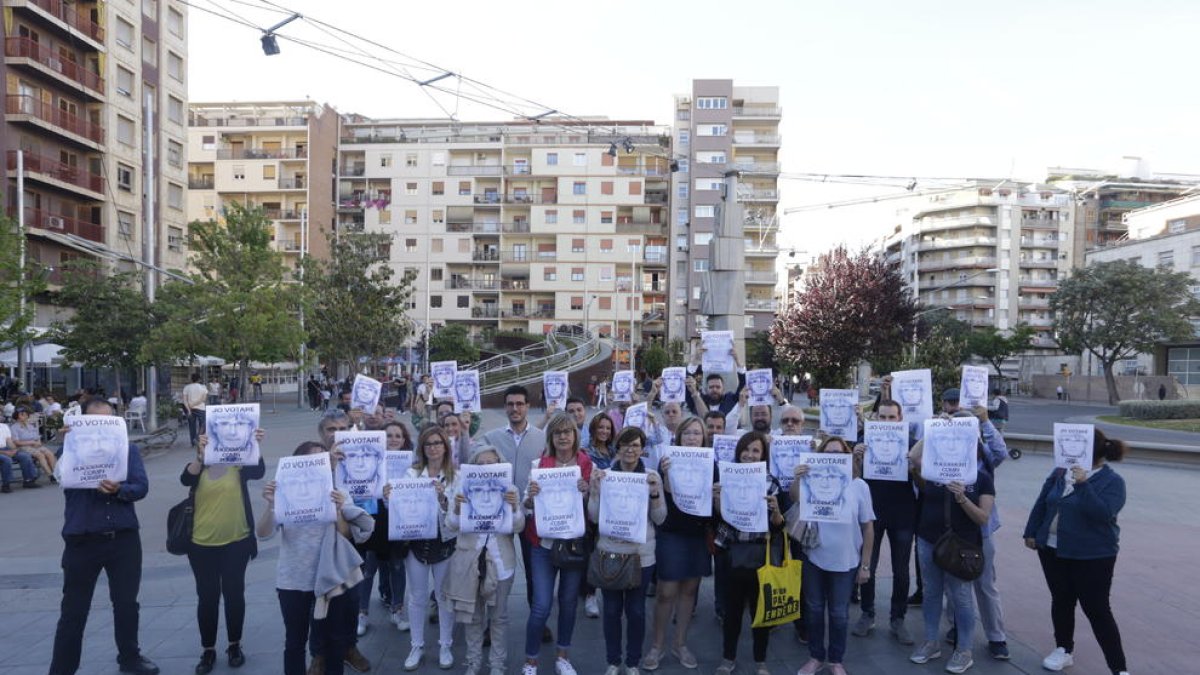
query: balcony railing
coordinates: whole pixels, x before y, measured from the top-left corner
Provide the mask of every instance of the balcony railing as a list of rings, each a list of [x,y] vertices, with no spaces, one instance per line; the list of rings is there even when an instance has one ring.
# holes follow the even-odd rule
[[[189,177],[188,185],[189,189],[202,190],[207,190],[214,189],[214,177]]]
[[[297,252],[301,250],[301,243],[297,241],[284,241],[279,243],[279,249],[286,252]]]
[[[498,307],[492,306],[477,306],[472,308],[471,314],[472,318],[498,318],[500,313]]]
[[[1058,262],[1052,258],[1047,260],[1019,260],[1019,268],[1053,269],[1057,268]]]
[[[758,283],[775,284],[777,281],[777,276],[775,272],[759,271],[744,271],[745,281],[748,283]]]
[[[297,220],[301,219],[301,212],[297,210],[265,209],[263,213],[265,217],[274,220]]]
[[[29,115],[49,124],[98,144],[104,144],[104,129],[99,125],[62,110],[55,106],[44,103],[40,100],[28,95],[8,95],[6,101],[6,112],[10,115]]]
[[[74,8],[74,3],[65,2],[61,0],[27,0],[28,4],[36,6],[91,38],[102,43],[105,35],[104,29]]]
[[[500,252],[493,249],[484,249],[482,250],[474,250],[472,253],[472,260],[478,262],[498,262],[500,258]]]
[[[101,176],[94,174],[87,170],[65,164],[53,159],[29,152],[24,152],[24,167],[27,172],[41,174],[58,181],[68,183],[95,193],[103,193],[103,180]],[[9,170],[15,172],[17,167],[17,151],[11,149],[7,154]]]
[[[503,262],[512,263],[556,262],[557,257],[557,251],[535,251],[524,249],[507,249],[500,252],[500,258]]]
[[[778,302],[773,299],[747,299],[745,302],[745,309],[751,311],[769,311],[773,312],[778,310]]]
[[[773,162],[760,162],[744,161],[734,163],[733,168],[739,171],[754,173],[779,173],[780,169],[779,163]]]
[[[1032,239],[1022,238],[1020,241],[1020,246],[1032,248],[1049,248],[1056,249],[1060,247],[1061,243],[1058,239]]]
[[[501,290],[529,290],[530,287],[528,279],[501,279]]]
[[[305,178],[295,177],[293,178],[282,178],[278,180],[278,187],[281,189],[305,189],[307,185]]]
[[[1021,218],[1021,227],[1029,229],[1039,229],[1058,230],[1060,225],[1060,221],[1051,219],[1029,218]]]
[[[664,205],[668,203],[668,195],[664,193],[645,193],[643,202],[647,205]]]
[[[238,149],[224,148],[217,150],[217,159],[221,160],[240,159],[262,160],[279,159],[307,159],[307,150],[300,148],[278,148],[274,149],[256,148],[242,148]]]
[[[740,116],[769,117],[780,117],[783,111],[778,107],[756,106],[733,107],[733,116]]]
[[[644,251],[643,258],[646,263],[662,265],[666,264],[668,261],[668,253],[665,251]]]
[[[498,290],[500,286],[499,280],[495,279],[485,279],[456,277],[452,277],[450,281],[450,289]]]
[[[992,256],[975,256],[971,257],[954,258],[947,260],[918,260],[917,265],[917,269],[922,272],[950,269],[982,267],[989,267],[996,264],[996,258]]]
[[[447,167],[447,175],[456,176],[501,176],[505,174],[505,167],[500,165],[452,165]]]
[[[956,238],[940,238],[929,241],[920,242],[918,246],[918,251],[937,250],[950,248],[976,246],[993,246],[997,243],[995,237],[960,237]]]
[[[1020,277],[1018,281],[1019,286],[1027,287],[1048,288],[1056,288],[1060,283],[1054,279],[1034,279],[1027,277]]]
[[[777,245],[773,244],[764,244],[760,245],[747,243],[744,248],[746,256],[777,256],[779,252]]]
[[[539,194],[523,193],[506,194],[486,192],[473,194],[473,203],[478,204],[557,204],[557,193],[543,195]]]
[[[339,170],[340,176],[355,177],[363,176],[365,173],[365,165],[356,165],[354,166],[349,166],[343,167]]]
[[[87,69],[76,62],[62,59],[48,47],[42,45],[28,38],[20,37],[7,37],[5,41],[5,56],[12,58],[27,58],[33,60],[75,82],[83,87],[103,95],[105,82],[99,75]]]
[[[768,134],[756,134],[752,135],[734,136],[734,145],[751,145],[755,144],[764,145],[779,145],[781,142],[781,136]]]
[[[780,198],[777,190],[748,190],[737,194],[740,201],[776,201]]]
[[[617,166],[617,175],[640,176],[644,176],[653,177],[670,175],[669,167],[664,166]]]
[[[104,242],[103,226],[62,215],[55,214],[39,209],[25,208],[25,227],[34,228],[75,235],[96,242]],[[8,212],[11,218],[16,218],[16,208],[11,208]]]

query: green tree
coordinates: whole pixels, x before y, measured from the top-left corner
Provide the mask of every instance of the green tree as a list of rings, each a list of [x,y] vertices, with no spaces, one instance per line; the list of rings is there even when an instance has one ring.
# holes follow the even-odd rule
[[[687,341],[682,338],[677,337],[670,340],[666,348],[668,353],[668,362],[670,365],[677,366],[686,364],[688,359],[689,347]]]
[[[21,236],[16,221],[0,213],[0,346],[15,345],[19,347],[26,343],[28,332],[34,321],[36,306],[33,299],[45,290],[44,270],[32,257],[27,255],[23,275],[20,263]],[[26,299],[23,311],[21,304],[22,293]]]
[[[746,341],[747,368],[771,368],[776,374],[785,373],[791,374],[789,364],[782,363],[777,359],[775,347],[771,342],[769,331],[759,331]]]
[[[334,367],[339,362],[355,363],[358,357],[366,355],[373,363],[380,357],[396,352],[412,331],[412,324],[405,313],[412,291],[413,273],[396,280],[387,258],[393,235],[381,233],[344,233],[336,240],[329,236],[330,260],[305,259],[304,280],[310,311],[306,316],[306,326],[311,340],[325,362]]]
[[[669,356],[666,349],[657,343],[648,347],[640,357],[640,364],[642,369],[652,378],[656,378],[660,376],[663,369],[669,365]]]
[[[1035,331],[1028,324],[1018,323],[1007,335],[994,327],[977,328],[970,333],[968,340],[968,346],[970,353],[983,359],[993,366],[998,376],[1003,376],[1002,369],[1003,361],[1030,348]]]
[[[948,388],[959,386],[961,379],[960,367],[969,357],[971,352],[969,344],[971,329],[967,323],[957,319],[946,311],[934,311],[918,318],[915,358],[911,348],[906,349],[899,369],[930,368],[935,404],[940,393]]]
[[[1056,337],[1061,348],[1070,352],[1087,351],[1095,355],[1102,366],[1111,405],[1119,401],[1113,369],[1115,363],[1152,350],[1156,344],[1190,339],[1196,334],[1188,318],[1200,315],[1200,304],[1190,292],[1191,280],[1188,274],[1160,268],[1150,269],[1128,261],[1112,261],[1074,270],[1051,297],[1051,307],[1055,314]]]
[[[460,366],[478,361],[479,357],[479,350],[469,339],[466,327],[460,324],[451,324],[442,327],[435,332],[429,339],[430,361],[437,361],[456,360]]]

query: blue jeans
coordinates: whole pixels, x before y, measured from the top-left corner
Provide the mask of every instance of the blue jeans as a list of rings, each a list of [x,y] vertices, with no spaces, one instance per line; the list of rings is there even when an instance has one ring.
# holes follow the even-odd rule
[[[564,651],[570,647],[575,623],[579,591],[585,570],[563,570],[553,566],[551,550],[539,546],[531,546],[531,573],[533,584],[533,598],[526,629],[525,656],[530,659],[536,659],[540,651],[542,633],[547,623],[555,593],[555,582],[557,577],[558,616],[557,646]]]
[[[646,600],[645,592],[655,569],[653,565],[642,568],[640,585],[634,589],[623,591],[602,590],[603,602],[603,631],[605,640],[607,663],[614,666],[621,666],[621,619],[623,613],[627,624],[625,665],[629,668],[637,668],[641,658],[645,634],[646,616],[645,606]]]
[[[808,632],[810,657],[831,663],[843,663],[848,639],[849,607],[851,594],[857,570],[835,572],[824,570],[809,562],[803,565],[802,584],[805,607],[804,618]],[[828,647],[825,641],[826,612],[828,612],[829,634]]]
[[[206,415],[205,410],[196,409],[192,409],[188,417],[188,425],[190,441],[193,446],[197,443],[199,434],[204,432],[206,427]]]
[[[4,454],[0,454],[0,482],[6,485],[13,481],[13,466],[14,460],[21,468],[23,481],[29,481],[34,480],[37,475],[37,471],[34,466],[32,459],[28,452],[24,451],[17,451],[11,456]]]
[[[974,628],[974,603],[972,595],[972,583],[947,574],[933,562],[933,544],[919,537],[917,541],[918,562],[924,583],[922,610],[924,622],[924,636],[926,641],[937,641],[943,607],[943,593],[951,599],[955,624],[957,631],[957,641],[958,649],[969,650],[972,644]]]
[[[875,617],[875,607],[876,572],[881,552],[881,546],[885,533],[888,540],[893,578],[889,615],[889,619],[902,619],[906,616],[909,585],[909,569],[914,533],[911,525],[901,530],[889,524],[884,520],[879,519],[875,521],[874,536],[874,547],[870,564],[871,574],[868,582],[862,585],[860,606],[863,613]]]

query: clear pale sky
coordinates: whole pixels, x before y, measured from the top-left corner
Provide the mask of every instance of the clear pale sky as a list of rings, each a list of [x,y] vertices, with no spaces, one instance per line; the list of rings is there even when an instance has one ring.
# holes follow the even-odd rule
[[[1195,27],[1200,24],[1200,3],[1189,0],[1013,0],[993,3],[871,0],[848,2],[689,0],[591,3],[547,0],[428,2],[404,0],[277,0],[279,5],[376,41],[406,54],[567,113],[672,122],[672,94],[688,91],[692,78],[730,78],[743,85],[778,85],[782,91],[783,172],[1041,179],[1047,166],[1115,169],[1122,155],[1141,155],[1156,172],[1200,173],[1200,88],[1196,87]],[[189,8],[189,96],[192,101],[311,99],[374,117],[445,116],[417,85],[280,40],[281,55],[264,57],[255,31],[193,9]],[[882,235],[888,225],[850,208],[783,215],[780,242],[815,255],[839,243],[858,245]],[[781,179],[782,208],[895,191],[891,188],[846,188]],[[263,28],[287,16],[256,0],[188,0],[195,6],[238,15]],[[295,21],[279,33],[328,45],[365,61],[354,49],[365,48],[372,57],[401,58],[353,40],[351,47],[304,21]],[[437,99],[463,121],[507,119],[507,114],[440,94]]]

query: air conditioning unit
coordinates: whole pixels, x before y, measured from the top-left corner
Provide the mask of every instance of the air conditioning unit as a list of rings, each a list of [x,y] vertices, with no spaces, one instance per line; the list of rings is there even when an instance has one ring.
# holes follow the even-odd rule
[[[59,230],[63,230],[65,229],[63,217],[49,216],[47,219],[47,229]]]

